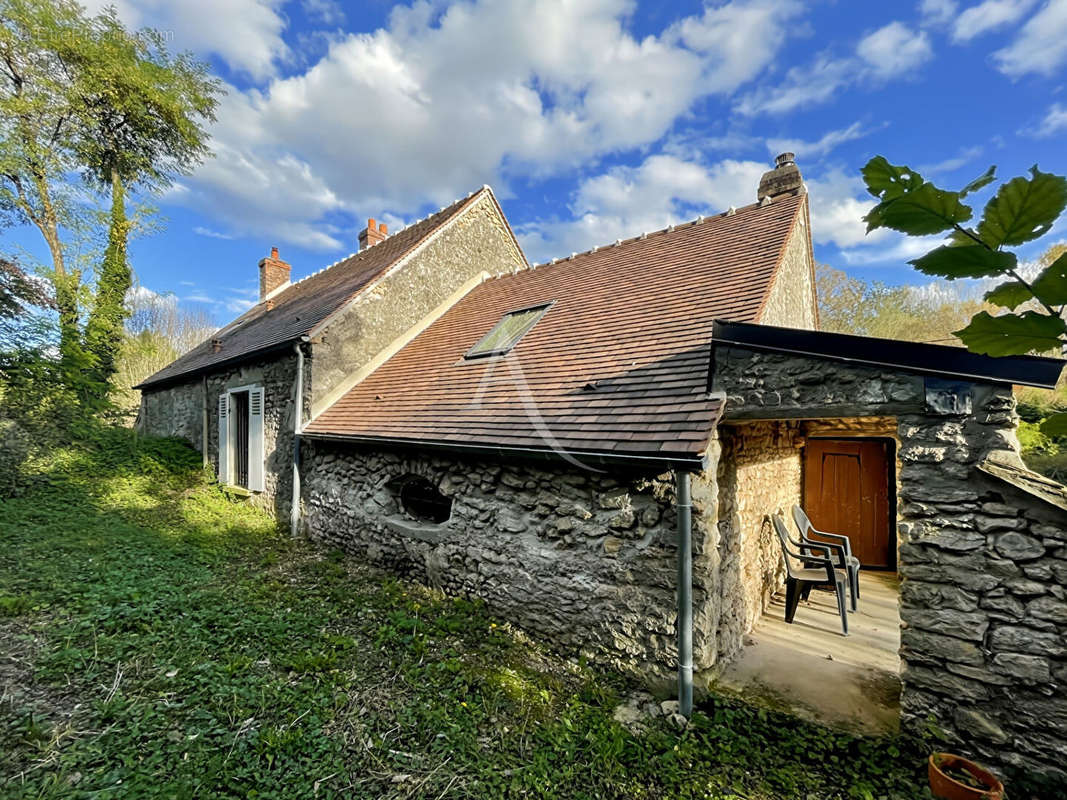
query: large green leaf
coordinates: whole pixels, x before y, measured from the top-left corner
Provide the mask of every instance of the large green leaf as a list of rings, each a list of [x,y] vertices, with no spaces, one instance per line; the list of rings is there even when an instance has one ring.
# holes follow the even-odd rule
[[[984,311],[976,315],[966,327],[955,333],[967,348],[975,352],[995,356],[1018,355],[1034,352],[1046,352],[1060,347],[1067,328],[1062,318],[1030,311],[1019,314],[1007,314],[995,317]]]
[[[1041,432],[1050,437],[1058,437],[1067,436],[1067,412],[1058,412],[1051,415],[1042,421],[1040,427]]]
[[[1036,296],[1051,306],[1061,306],[1067,304],[1067,252],[1051,263],[1032,283],[1032,287]]]
[[[883,156],[875,156],[863,167],[861,171],[870,194],[882,200],[892,199],[908,191],[916,189],[923,184],[924,180],[918,173],[906,166],[898,166],[890,164]]]
[[[1031,170],[1031,178],[1017,177],[1002,185],[986,207],[978,227],[978,234],[991,247],[996,248],[1021,244],[1039,237],[1048,231],[1067,205],[1067,178],[1049,173],[1042,173],[1035,165]]]
[[[974,192],[983,188],[995,179],[995,174],[996,166],[994,165],[989,167],[987,171],[977,178],[969,183],[960,191],[959,195],[961,199]]]
[[[943,232],[972,217],[972,209],[960,202],[958,193],[939,189],[928,182],[919,187],[884,201],[873,208],[864,218],[868,231],[885,227],[912,235],[925,235]]]
[[[1013,310],[1018,306],[1032,299],[1033,295],[1029,289],[1017,280],[1013,279],[996,287],[984,295],[985,300],[996,305]]]
[[[951,279],[962,278],[976,278],[1002,275],[1016,266],[1016,256],[1011,252],[991,250],[981,245],[974,244],[959,246],[941,246],[919,258],[909,262],[922,272]]]

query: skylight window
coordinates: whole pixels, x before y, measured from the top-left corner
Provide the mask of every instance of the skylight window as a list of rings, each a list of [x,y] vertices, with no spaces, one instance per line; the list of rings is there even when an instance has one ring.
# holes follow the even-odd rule
[[[504,354],[510,351],[526,333],[530,331],[552,304],[550,303],[540,305],[518,310],[505,314],[495,327],[467,352],[465,358],[470,359]]]

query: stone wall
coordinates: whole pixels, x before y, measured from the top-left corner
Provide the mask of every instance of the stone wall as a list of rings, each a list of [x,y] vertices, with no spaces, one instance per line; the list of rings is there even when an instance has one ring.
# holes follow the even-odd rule
[[[139,430],[150,435],[179,438],[188,441],[194,448],[203,453],[203,426],[204,388],[201,377],[197,376],[184,382],[170,385],[160,389],[147,389],[142,391],[136,425]],[[208,403],[208,410],[218,412]]]
[[[671,675],[676,662],[676,519],[673,476],[582,469],[558,464],[506,463],[372,451],[308,439],[305,446],[304,519],[309,536],[450,593],[483,598],[498,615],[539,636],[564,653],[579,654],[645,678]],[[719,596],[714,574],[718,556],[713,521],[716,503],[714,483],[699,475],[693,484],[695,660],[703,667],[715,660],[714,628]],[[451,519],[440,525],[419,522],[401,509],[397,491],[401,478],[422,475],[453,501]]]
[[[218,472],[218,397],[227,389],[248,385],[264,386],[264,421],[265,491],[255,498],[255,502],[274,509],[280,515],[288,513],[291,490],[291,463],[296,361],[295,352],[252,361],[207,375],[206,384],[208,407],[208,438],[205,457]],[[204,379],[198,376],[188,381],[143,391],[139,427],[147,434],[184,438],[204,454],[202,416],[204,393]],[[305,410],[309,407],[305,390]]]
[[[718,650],[721,658],[729,658],[741,649],[745,633],[750,632],[766,608],[771,597],[785,582],[779,542],[767,515],[780,512],[791,526],[791,506],[801,501],[801,438],[798,422],[755,422],[746,424],[721,426],[719,433],[722,449],[718,472],[720,549],[722,553],[721,577],[722,612],[718,628]]]
[[[786,244],[782,260],[759,321],[763,324],[808,329],[816,328],[816,307],[813,263],[806,208],[801,208],[799,218]]]
[[[902,596],[902,615],[907,626],[902,633],[902,654],[905,659],[903,713],[918,725],[930,717],[952,745],[1000,767],[1050,771],[1054,764],[1062,779],[1067,777],[1067,511],[1042,501],[1009,482],[980,473],[948,503],[908,501],[911,541],[901,553],[907,564]]]
[[[713,386],[728,392],[725,420],[863,418],[895,419],[898,448],[898,569],[902,579],[902,723],[916,729],[931,721],[957,751],[978,757],[1001,771],[1023,764],[1048,772],[1060,771],[1067,755],[1067,669],[1067,604],[1063,585],[1067,575],[1067,513],[1005,481],[994,481],[983,469],[991,461],[1007,464],[1023,475],[1016,433],[1017,420],[1011,386],[970,384],[971,412],[945,415],[927,407],[924,377],[833,361],[729,347],[716,347]]]
[[[360,294],[354,302],[335,317],[313,344],[314,371],[311,384],[315,415],[323,410],[348,388],[360,370],[435,311],[470,281],[481,274],[496,275],[508,273],[524,267],[526,263],[492,197],[486,191],[476,202],[447,224],[425,245]]]

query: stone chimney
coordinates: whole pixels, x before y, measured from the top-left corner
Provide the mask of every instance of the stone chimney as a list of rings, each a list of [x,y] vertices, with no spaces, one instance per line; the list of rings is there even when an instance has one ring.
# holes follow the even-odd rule
[[[278,247],[272,247],[270,256],[259,261],[259,270],[260,302],[264,302],[271,293],[290,282],[290,264],[279,259]]]
[[[776,167],[762,175],[758,189],[757,200],[763,203],[766,197],[772,199],[785,195],[796,195],[804,192],[805,190],[801,173],[795,162],[795,154],[787,152],[777,156],[775,160]]]
[[[359,250],[362,251],[387,239],[387,227],[385,223],[376,223],[375,218],[369,218],[367,228],[361,231],[358,236],[359,246]]]

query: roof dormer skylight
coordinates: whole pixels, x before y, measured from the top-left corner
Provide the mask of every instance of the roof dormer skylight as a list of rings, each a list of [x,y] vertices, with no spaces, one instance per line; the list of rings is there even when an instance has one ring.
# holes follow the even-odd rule
[[[550,302],[509,312],[477,343],[466,353],[465,358],[472,359],[505,354],[511,350],[525,334],[529,332],[550,307]]]

